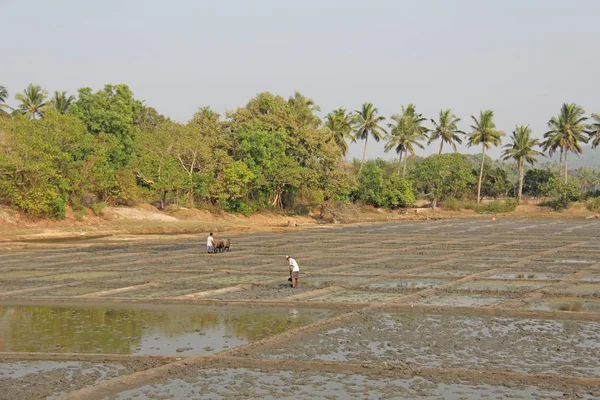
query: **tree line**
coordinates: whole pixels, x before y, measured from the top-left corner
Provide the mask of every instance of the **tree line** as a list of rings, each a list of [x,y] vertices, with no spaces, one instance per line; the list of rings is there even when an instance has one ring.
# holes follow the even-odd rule
[[[84,213],[88,208],[100,213],[103,205],[147,201],[162,207],[173,204],[248,213],[269,208],[284,208],[304,213],[307,206],[333,201],[358,201],[378,207],[407,207],[423,196],[434,202],[450,199],[460,199],[514,196],[519,202],[523,194],[532,195],[532,168],[544,154],[560,153],[559,165],[544,168],[548,173],[545,182],[537,184],[541,195],[564,193],[578,185],[576,192],[598,190],[597,171],[580,172],[582,180],[568,182],[568,153],[581,154],[584,142],[596,147],[600,142],[600,114],[587,115],[577,104],[563,104],[558,115],[550,119],[542,140],[534,139],[528,125],[517,125],[503,148],[501,159],[511,163],[497,163],[488,158],[485,151],[501,144],[506,133],[496,128],[493,110],[483,110],[477,115],[471,115],[470,132],[460,130],[458,125],[461,120],[448,109],[440,111],[436,119],[426,119],[411,103],[387,120],[372,103],[365,103],[357,110],[335,109],[320,120],[318,106],[310,99],[297,92],[287,99],[267,92],[258,94],[245,105],[222,116],[207,107],[201,107],[187,124],[172,121],[135,97],[127,85],[108,85],[95,92],[89,88],[80,88],[76,96],[56,91],[51,98],[40,86],[32,84],[13,97],[18,104],[12,109],[7,103],[10,94],[0,85],[0,202],[39,217],[63,218],[67,206]],[[385,152],[396,151],[397,161],[365,160],[368,140],[386,141]],[[347,161],[348,142],[364,142],[362,160]],[[422,159],[415,156],[415,148],[424,148],[439,140],[439,154]],[[457,143],[481,148],[478,162],[472,156],[456,153]],[[454,152],[443,154],[444,146],[453,148]]]

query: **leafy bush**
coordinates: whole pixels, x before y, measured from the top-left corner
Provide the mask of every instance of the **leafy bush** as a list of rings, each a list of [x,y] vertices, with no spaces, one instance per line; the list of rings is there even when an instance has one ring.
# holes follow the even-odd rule
[[[103,214],[102,213],[103,209],[105,208],[107,204],[104,202],[97,202],[91,205],[92,212],[93,210],[94,215],[98,216]]]
[[[542,186],[542,192],[548,199],[543,203],[541,205],[549,206],[556,211],[564,210],[571,202],[579,200],[580,196],[581,195],[577,184],[573,183],[567,184],[554,177],[549,179],[547,183]]]
[[[505,201],[494,201],[487,203],[474,205],[474,211],[481,213],[494,213],[492,214],[501,213],[505,213],[514,211],[516,209],[517,203],[515,199],[508,199]]]
[[[464,201],[453,198],[449,198],[442,203],[444,210],[457,211],[463,209],[470,209],[475,211],[478,213],[506,213],[514,211],[517,206],[517,200],[510,198],[504,201],[494,201],[487,203],[478,204],[472,201]]]
[[[476,205],[474,202],[470,201],[460,200],[452,197],[443,201],[442,206],[445,210],[453,211],[457,211],[467,209],[473,209]]]
[[[56,197],[50,201],[50,211],[49,215],[54,219],[64,219],[66,215],[66,200],[61,197]]]
[[[595,198],[587,204],[587,209],[590,211],[599,212],[600,210],[600,197],[597,197]]]

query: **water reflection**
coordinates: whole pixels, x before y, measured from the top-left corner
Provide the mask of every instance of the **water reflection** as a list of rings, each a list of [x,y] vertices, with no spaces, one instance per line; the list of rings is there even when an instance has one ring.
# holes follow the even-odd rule
[[[139,354],[197,354],[214,352],[285,331],[330,315],[329,311],[281,308],[201,307],[162,306],[126,308],[118,307],[84,307],[13,305],[0,307],[0,351],[39,352],[63,352]]]

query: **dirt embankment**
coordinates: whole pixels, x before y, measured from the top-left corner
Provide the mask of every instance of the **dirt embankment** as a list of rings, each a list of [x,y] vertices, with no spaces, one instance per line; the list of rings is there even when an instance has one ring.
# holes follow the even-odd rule
[[[350,205],[339,208],[329,208],[318,210],[305,216],[292,215],[274,212],[264,212],[248,216],[223,212],[213,213],[207,211],[180,207],[175,207],[160,211],[149,205],[144,204],[133,207],[106,207],[99,216],[89,211],[83,214],[68,210],[66,219],[58,221],[45,219],[41,220],[32,220],[25,215],[7,207],[0,206],[0,241],[8,241],[18,239],[47,239],[69,237],[127,234],[141,235],[145,234],[202,233],[210,231],[222,233],[245,231],[250,232],[279,230],[284,229],[299,229],[321,225],[378,222],[398,220],[422,220],[477,217],[490,218],[489,214],[478,214],[470,210],[448,211],[441,208],[431,209],[426,207],[395,211]],[[575,207],[561,213],[552,212],[542,207],[522,205],[513,213],[497,215],[497,218],[592,218],[595,216],[582,207]]]

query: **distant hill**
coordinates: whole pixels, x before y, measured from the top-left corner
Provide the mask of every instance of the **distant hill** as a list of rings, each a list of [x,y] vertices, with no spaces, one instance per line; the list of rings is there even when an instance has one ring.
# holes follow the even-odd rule
[[[569,169],[575,169],[581,167],[586,166],[591,168],[600,169],[600,146],[595,149],[591,149],[591,146],[582,146],[583,152],[579,157],[572,153],[569,153],[567,161]],[[556,152],[552,157],[546,157],[546,161],[554,162],[558,163],[560,158],[560,153]]]

